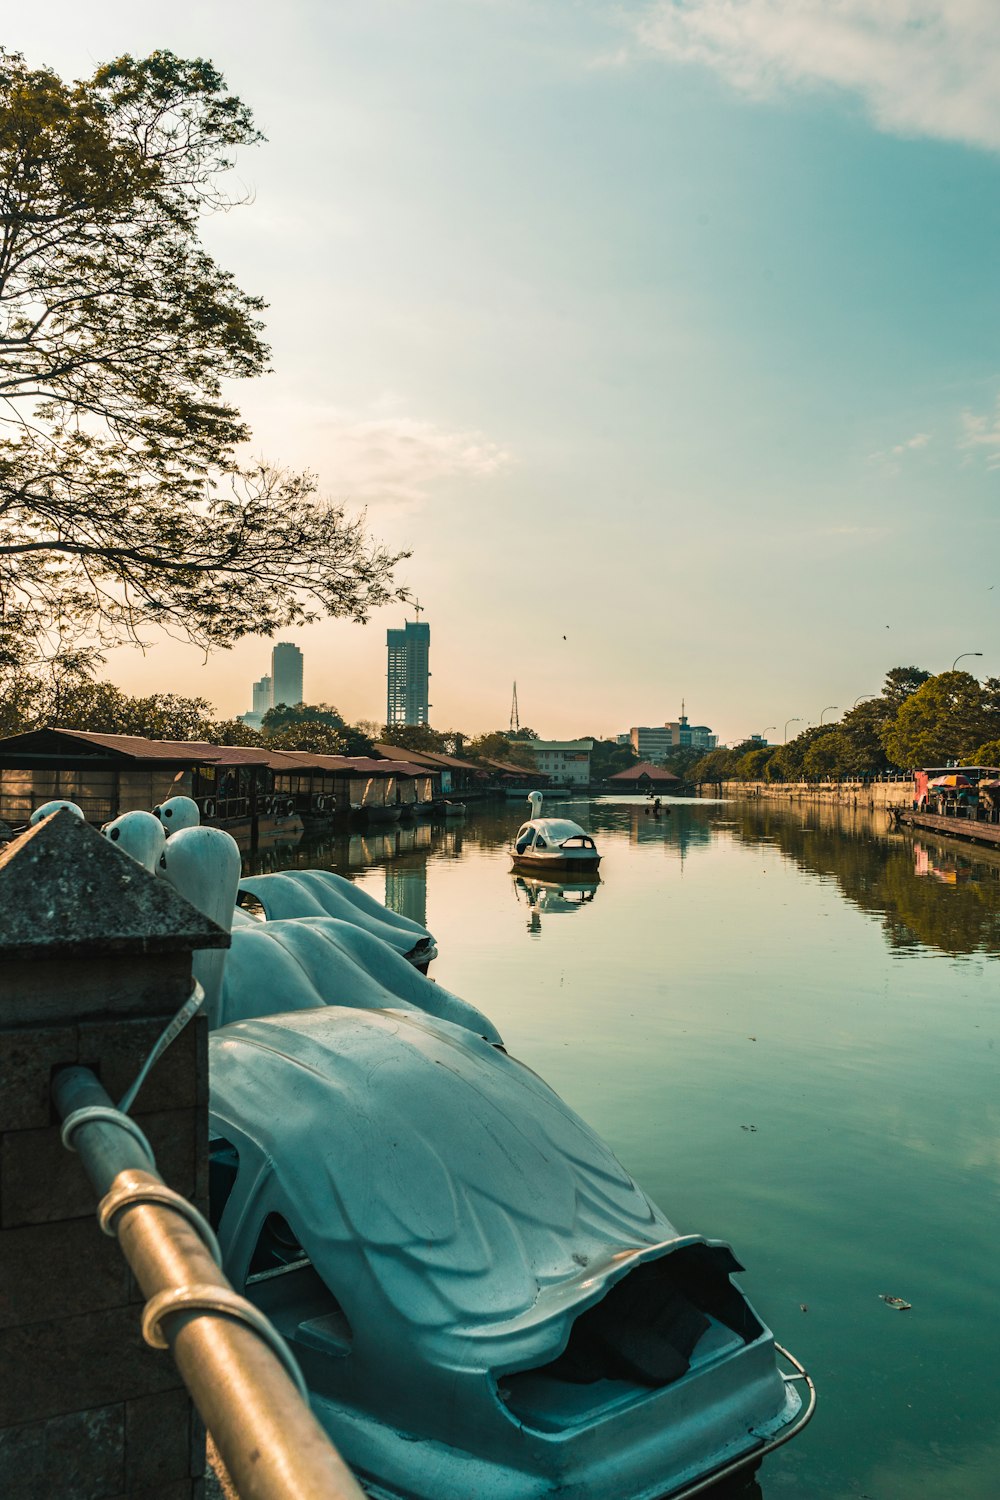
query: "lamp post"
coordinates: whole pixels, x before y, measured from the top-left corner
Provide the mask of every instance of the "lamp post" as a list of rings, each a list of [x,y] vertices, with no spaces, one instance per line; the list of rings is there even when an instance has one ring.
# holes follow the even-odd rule
[[[984,654],[980,651],[961,653],[954,661],[951,670],[956,670],[957,662],[968,656],[973,656],[980,657]]]
[[[801,717],[794,717],[785,722],[784,731],[784,742],[787,743],[787,733],[789,724],[793,722],[802,722]]]
[[[766,739],[767,733],[771,730],[776,729],[776,724],[771,726],[766,726],[761,735],[761,739]]]
[[[840,707],[836,705],[830,705],[821,710],[821,717],[819,722],[821,727],[823,724],[823,715],[828,711],[832,711]]]
[[[855,699],[852,707],[856,707],[859,702],[862,701],[880,696],[878,693],[859,695],[859,697]]]

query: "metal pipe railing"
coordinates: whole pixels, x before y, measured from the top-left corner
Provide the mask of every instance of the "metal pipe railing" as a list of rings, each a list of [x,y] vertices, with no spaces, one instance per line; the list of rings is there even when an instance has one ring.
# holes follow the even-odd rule
[[[252,1327],[231,1315],[193,1304],[189,1307],[174,1305],[162,1313],[162,1335],[242,1500],[364,1500],[363,1492],[315,1419],[278,1354]],[[146,1299],[190,1289],[232,1297],[233,1290],[194,1223],[168,1201],[170,1192],[152,1166],[140,1141],[118,1120],[103,1112],[103,1117],[82,1120],[73,1128],[73,1146],[101,1199],[113,1191],[124,1200],[112,1216],[115,1235]],[[55,1104],[62,1120],[88,1106],[113,1112],[113,1103],[91,1070],[75,1066],[58,1072],[52,1081]],[[133,1201],[143,1187],[164,1192],[165,1201]]]

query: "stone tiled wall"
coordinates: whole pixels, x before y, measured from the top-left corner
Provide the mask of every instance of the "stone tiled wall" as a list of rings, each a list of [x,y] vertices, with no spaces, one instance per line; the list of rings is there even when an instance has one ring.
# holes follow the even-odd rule
[[[148,1348],[141,1336],[142,1295],[115,1240],[102,1235],[96,1220],[97,1198],[78,1158],[62,1145],[50,1095],[53,1072],[76,1063],[93,1069],[113,1100],[122,1097],[162,1032],[190,993],[192,948],[225,946],[227,936],[151,874],[70,813],[60,811],[0,852],[0,1495],[18,1500],[199,1500],[203,1494],[204,1434],[170,1354]],[[165,1181],[207,1211],[207,1022],[200,1016],[190,1023],[155,1066],[130,1112],[148,1137]]]
[[[61,1144],[59,1126],[50,1116],[49,1082],[53,1069],[77,1062],[93,1067],[113,1098],[121,1097],[176,1007],[171,1005],[158,1017],[0,1030],[0,1370],[13,1376],[0,1381],[0,1492],[26,1500],[125,1500],[193,1500],[203,1492],[204,1436],[170,1355],[148,1348],[140,1334],[142,1296],[116,1243],[97,1227],[95,1195],[77,1159]],[[207,1079],[206,1022],[197,1016],[155,1067],[131,1111],[152,1144],[159,1169],[168,1183],[207,1210]]]

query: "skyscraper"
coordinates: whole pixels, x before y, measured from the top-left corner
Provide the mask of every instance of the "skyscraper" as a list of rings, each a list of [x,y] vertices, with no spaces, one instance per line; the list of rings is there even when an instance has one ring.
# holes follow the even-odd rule
[[[259,721],[269,709],[274,706],[273,697],[273,682],[271,676],[265,675],[253,684],[252,693],[252,713]]]
[[[388,675],[387,712],[387,725],[426,725],[429,721],[429,624],[418,621],[406,622],[403,629],[387,630]]]
[[[271,668],[272,690],[272,706],[282,705],[294,706],[304,701],[303,696],[303,656],[298,647],[289,642],[278,642],[273,646]]]

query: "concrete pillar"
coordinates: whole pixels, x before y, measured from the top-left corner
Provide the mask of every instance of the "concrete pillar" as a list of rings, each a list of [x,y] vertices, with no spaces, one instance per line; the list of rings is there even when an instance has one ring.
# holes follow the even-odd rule
[[[227,946],[228,935],[85,823],[64,810],[0,851],[0,1371],[0,1493],[33,1500],[195,1500],[203,1494],[204,1436],[171,1358],[144,1345],[140,1331],[141,1297],[116,1242],[99,1232],[94,1194],[76,1157],[62,1146],[50,1099],[50,1078],[62,1066],[77,1063],[93,1068],[114,1100],[123,1094],[167,1023],[190,993],[192,949]],[[207,1211],[207,1022],[197,1016],[153,1068],[131,1111],[150,1141],[165,1181]]]

